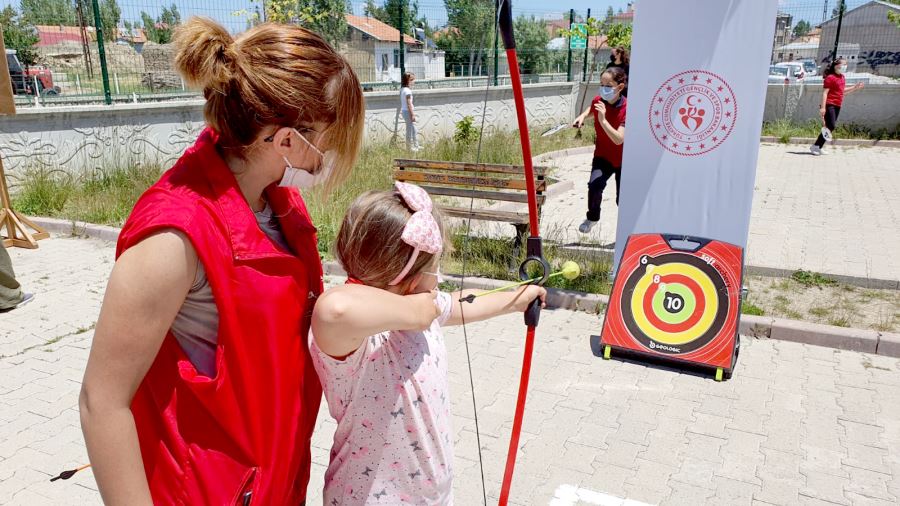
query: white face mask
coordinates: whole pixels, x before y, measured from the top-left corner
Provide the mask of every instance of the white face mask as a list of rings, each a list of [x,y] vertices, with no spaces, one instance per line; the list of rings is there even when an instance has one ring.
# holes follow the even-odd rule
[[[843,74],[845,73],[847,69],[847,65],[838,65],[835,70],[837,71],[835,72],[839,74]]]
[[[331,149],[324,154],[295,129],[295,133],[309,145],[321,158],[321,164],[318,171],[314,174],[304,169],[293,167],[287,157],[283,156],[286,166],[284,174],[279,186],[286,187],[294,187],[300,189],[308,189],[322,184],[327,181],[333,171],[336,160],[336,153]]]

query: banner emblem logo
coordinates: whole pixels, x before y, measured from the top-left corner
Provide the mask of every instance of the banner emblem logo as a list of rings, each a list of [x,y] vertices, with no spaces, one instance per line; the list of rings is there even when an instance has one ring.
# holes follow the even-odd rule
[[[689,70],[672,76],[659,87],[652,99],[649,112],[649,124],[654,136],[663,148],[673,153],[684,156],[694,156],[704,154],[714,150],[726,140],[732,131],[736,122],[738,109],[735,95],[727,82],[716,74],[702,70]]]

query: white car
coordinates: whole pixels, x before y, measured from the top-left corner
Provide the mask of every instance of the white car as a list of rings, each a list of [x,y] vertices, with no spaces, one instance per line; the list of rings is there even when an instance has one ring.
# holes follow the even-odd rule
[[[797,79],[790,71],[791,69],[787,67],[781,67],[774,65],[769,66],[768,84],[789,84],[797,81]]]
[[[800,62],[793,61],[791,62],[783,62],[775,64],[774,67],[779,68],[784,68],[788,69],[789,73],[797,80],[802,80],[806,76],[806,72],[804,68],[804,64]]]

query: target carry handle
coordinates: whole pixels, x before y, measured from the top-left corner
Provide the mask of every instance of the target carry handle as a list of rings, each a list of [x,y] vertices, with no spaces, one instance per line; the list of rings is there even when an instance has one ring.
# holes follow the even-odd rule
[[[505,50],[515,49],[516,45],[514,37],[512,13],[511,12],[511,0],[500,0],[498,19],[499,27]]]

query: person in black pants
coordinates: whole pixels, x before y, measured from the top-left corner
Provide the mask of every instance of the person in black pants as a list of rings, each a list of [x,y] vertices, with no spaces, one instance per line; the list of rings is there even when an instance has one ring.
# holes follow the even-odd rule
[[[579,231],[586,234],[599,222],[602,194],[609,179],[614,176],[616,181],[616,201],[618,205],[627,103],[624,92],[627,88],[627,76],[620,67],[613,67],[604,71],[601,77],[601,86],[598,94],[587,109],[574,120],[573,127],[580,128],[588,115],[593,114],[596,137],[594,154],[588,186],[588,208],[585,221],[579,226]]]
[[[811,153],[816,156],[827,154],[823,149],[826,139],[823,133],[831,134],[836,126],[836,122],[841,110],[844,95],[853,93],[863,88],[864,83],[858,83],[845,91],[845,74],[847,67],[846,59],[838,58],[831,62],[824,71],[822,102],[820,110],[826,132],[820,133],[815,143],[810,148]]]

